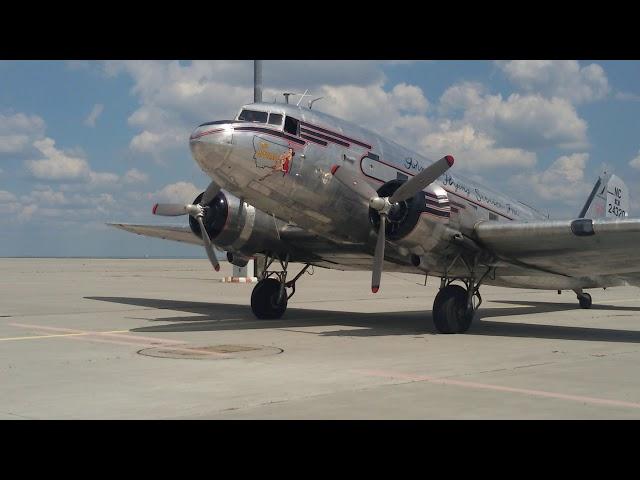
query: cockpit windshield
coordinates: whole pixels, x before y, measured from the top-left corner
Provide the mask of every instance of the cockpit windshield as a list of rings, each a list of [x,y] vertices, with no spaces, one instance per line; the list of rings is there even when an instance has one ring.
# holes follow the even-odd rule
[[[237,119],[249,122],[258,123],[267,123],[268,112],[249,110],[243,109]]]

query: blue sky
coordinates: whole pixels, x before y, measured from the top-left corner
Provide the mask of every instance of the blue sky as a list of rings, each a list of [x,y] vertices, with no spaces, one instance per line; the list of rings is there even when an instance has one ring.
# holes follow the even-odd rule
[[[175,223],[181,220],[153,217],[151,207],[155,201],[189,201],[209,183],[190,157],[187,139],[191,130],[201,122],[233,116],[241,104],[252,100],[252,65],[250,61],[128,61],[124,62],[0,61],[0,256],[177,256],[204,257],[200,248],[145,238],[106,228],[104,222]],[[265,100],[272,100],[286,90],[305,91],[324,98],[313,107],[359,123],[432,158],[453,153],[458,171],[536,206],[556,217],[572,217],[579,209],[603,166],[613,169],[631,187],[632,216],[640,214],[640,61],[387,61],[264,61]]]

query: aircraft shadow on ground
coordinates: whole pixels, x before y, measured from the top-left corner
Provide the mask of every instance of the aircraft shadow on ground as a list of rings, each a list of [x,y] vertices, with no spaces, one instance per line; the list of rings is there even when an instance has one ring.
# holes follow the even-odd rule
[[[355,328],[320,332],[320,336],[341,336],[354,337],[435,334],[430,310],[365,313],[293,308],[289,308],[281,320],[259,320],[254,317],[249,306],[232,304],[124,297],[83,297],[87,299],[158,309],[187,312],[198,316],[159,317],[148,321],[164,324],[131,329],[135,332],[174,332],[247,330],[272,328],[289,329],[338,325]],[[480,308],[478,315],[467,335],[477,335],[613,342],[640,343],[640,331],[619,330],[603,328],[579,327],[499,321],[491,321],[490,318],[558,312],[577,309],[576,303],[565,303],[493,300],[497,303],[517,305],[516,307],[498,308]],[[640,308],[608,305],[594,305],[593,310],[640,312]]]

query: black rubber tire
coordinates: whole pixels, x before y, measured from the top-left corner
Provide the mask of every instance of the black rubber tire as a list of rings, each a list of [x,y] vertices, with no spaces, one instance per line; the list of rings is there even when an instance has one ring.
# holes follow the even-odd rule
[[[464,333],[470,328],[475,311],[467,309],[467,293],[466,289],[458,285],[449,285],[439,291],[434,301],[432,314],[435,327],[438,332],[443,334]]]
[[[591,295],[587,293],[583,293],[582,295],[578,296],[579,303],[581,308],[586,309],[590,309],[592,305],[592,299]]]
[[[277,301],[280,291],[281,285],[279,281],[273,278],[268,278],[262,280],[257,283],[252,292],[251,299],[251,306],[253,314],[259,319],[271,320],[281,318],[285,312],[287,307],[287,293],[285,289],[282,302],[278,304]]]

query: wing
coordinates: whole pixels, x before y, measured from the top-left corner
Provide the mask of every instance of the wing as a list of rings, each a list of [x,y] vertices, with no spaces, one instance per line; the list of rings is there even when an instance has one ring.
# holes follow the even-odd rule
[[[360,244],[338,244],[295,226],[287,225],[280,233],[282,241],[286,243],[290,250],[291,262],[309,263],[313,265],[331,269],[360,271],[365,270],[370,270],[372,258],[366,245]],[[140,235],[203,246],[202,240],[193,233],[188,226],[150,225],[145,225],[118,223],[108,223],[107,225]],[[422,273],[413,266],[402,262],[398,259],[389,258],[385,265],[385,270],[392,271],[414,273]],[[216,248],[223,249],[226,248],[216,244]]]
[[[195,235],[188,226],[153,225],[144,225],[113,223],[109,223],[108,225],[130,232],[141,235],[164,239],[204,246],[201,238]]]
[[[640,219],[612,219],[600,218],[557,221],[521,222],[480,222],[474,230],[477,241],[499,258],[513,265],[533,268],[550,273],[567,276],[588,278],[614,276],[634,284],[640,284]]]

